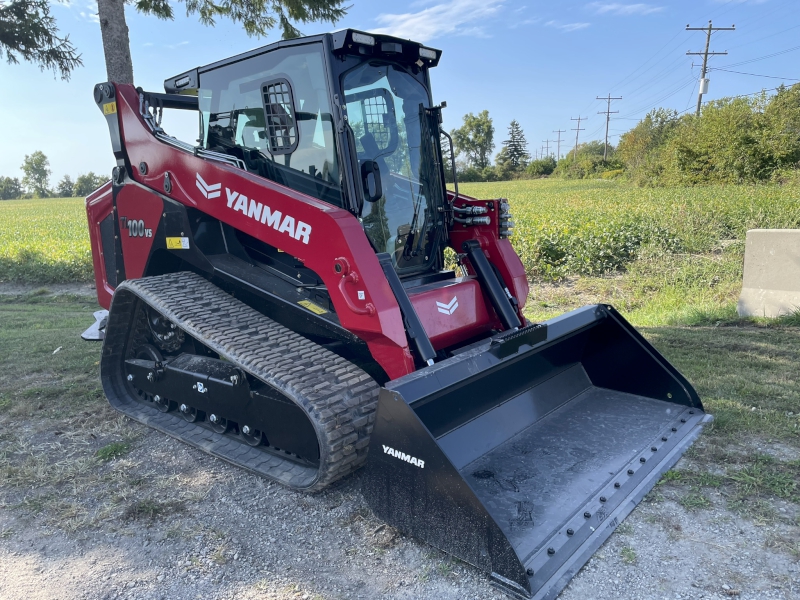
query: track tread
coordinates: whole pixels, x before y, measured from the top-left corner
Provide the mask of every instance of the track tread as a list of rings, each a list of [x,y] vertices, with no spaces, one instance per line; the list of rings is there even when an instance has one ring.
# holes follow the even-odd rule
[[[183,272],[126,281],[118,286],[111,306],[101,366],[104,388],[112,406],[131,417],[236,465],[299,490],[317,491],[356,470],[365,463],[380,387],[372,378],[357,366],[273,321],[194,273]],[[294,399],[310,415],[320,442],[320,469],[292,461],[212,432],[201,425],[189,423],[173,413],[160,413],[119,392],[126,388],[113,380],[115,368],[120,373],[134,312],[138,305],[132,295],[160,312],[191,336],[250,374]]]

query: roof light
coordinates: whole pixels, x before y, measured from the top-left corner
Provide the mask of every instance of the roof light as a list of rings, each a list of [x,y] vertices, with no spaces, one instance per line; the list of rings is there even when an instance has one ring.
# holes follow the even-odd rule
[[[179,79],[175,82],[175,87],[178,88],[184,87],[190,83],[190,77],[186,76]]]
[[[420,57],[429,59],[434,60],[437,58],[437,54],[435,50],[428,48],[420,47],[419,52]]]
[[[355,43],[363,44],[367,45],[374,46],[376,42],[374,37],[364,34],[356,32],[352,32],[352,41]]]

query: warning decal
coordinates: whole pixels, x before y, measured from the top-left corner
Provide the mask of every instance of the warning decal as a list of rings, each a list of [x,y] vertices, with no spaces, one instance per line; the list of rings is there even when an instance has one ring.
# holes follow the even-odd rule
[[[167,249],[175,250],[188,249],[190,248],[189,239],[188,237],[166,237],[166,243]]]
[[[309,300],[303,300],[298,302],[298,304],[306,308],[315,314],[320,315],[328,312],[328,311],[315,303]]]

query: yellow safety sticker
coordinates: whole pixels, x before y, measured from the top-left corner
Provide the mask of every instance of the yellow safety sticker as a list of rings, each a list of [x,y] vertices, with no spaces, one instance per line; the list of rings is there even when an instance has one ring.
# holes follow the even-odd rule
[[[315,314],[320,315],[328,312],[328,311],[315,303],[309,300],[303,300],[298,302],[298,304],[306,308]]]
[[[103,105],[103,111],[104,115],[114,114],[117,113],[117,106],[115,101],[113,101]]]
[[[175,250],[188,249],[190,248],[189,239],[188,237],[166,237],[166,243],[167,249]]]

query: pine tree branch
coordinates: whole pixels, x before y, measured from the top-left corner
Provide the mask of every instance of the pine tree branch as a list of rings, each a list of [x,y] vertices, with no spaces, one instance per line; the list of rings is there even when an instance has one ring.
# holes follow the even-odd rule
[[[59,37],[55,19],[50,13],[50,8],[47,0],[16,0],[4,1],[0,0],[0,59],[4,56],[9,64],[17,64],[21,59],[38,65],[41,70],[51,70],[56,74],[60,74],[61,79],[68,80],[72,71],[83,64],[81,56],[69,40],[69,36]]]

